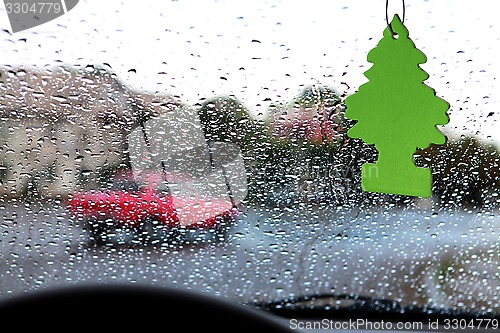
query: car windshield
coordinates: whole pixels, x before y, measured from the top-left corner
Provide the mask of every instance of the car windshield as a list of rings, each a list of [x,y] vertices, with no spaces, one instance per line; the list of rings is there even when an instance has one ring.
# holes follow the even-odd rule
[[[387,13],[383,1],[105,1],[55,1],[50,10],[6,1],[0,8],[0,230],[0,300],[31,291],[65,285],[120,282],[191,290],[245,304],[332,309],[343,306],[343,299],[381,300],[422,309],[438,309],[496,316],[500,315],[500,172],[499,99],[494,91],[498,86],[500,50],[497,16],[489,1],[408,1],[403,17],[401,1],[390,1]],[[55,16],[33,22],[33,12],[54,10]],[[403,57],[392,46],[397,40],[413,56]],[[385,83],[400,78],[394,86]]]

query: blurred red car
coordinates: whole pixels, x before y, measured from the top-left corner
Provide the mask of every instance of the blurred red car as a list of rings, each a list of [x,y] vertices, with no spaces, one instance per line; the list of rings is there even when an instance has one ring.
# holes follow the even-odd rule
[[[68,200],[68,206],[73,216],[84,223],[86,229],[91,233],[91,240],[97,244],[148,243],[181,242],[179,241],[195,242],[201,240],[222,240],[226,238],[229,227],[238,215],[238,209],[226,199],[222,199],[198,196],[180,197],[174,197],[167,191],[161,191],[157,190],[161,176],[148,174],[147,185],[141,188],[134,180],[131,172],[127,172],[116,175],[112,189],[106,190],[75,193]]]

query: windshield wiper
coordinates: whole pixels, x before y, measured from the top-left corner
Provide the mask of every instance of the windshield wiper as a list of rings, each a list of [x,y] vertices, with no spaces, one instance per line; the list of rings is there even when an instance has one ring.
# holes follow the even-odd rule
[[[277,315],[285,318],[324,319],[322,318],[338,319],[355,318],[360,317],[368,319],[380,319],[382,314],[385,320],[398,320],[419,321],[435,319],[477,319],[482,318],[487,319],[500,319],[500,313],[485,313],[474,310],[468,311],[443,308],[436,308],[428,306],[406,305],[392,300],[352,294],[315,294],[268,302],[256,302],[249,304]]]

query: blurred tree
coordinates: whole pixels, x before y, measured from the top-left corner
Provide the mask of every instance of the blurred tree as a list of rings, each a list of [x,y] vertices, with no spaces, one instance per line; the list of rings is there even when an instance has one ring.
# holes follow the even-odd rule
[[[263,141],[267,141],[267,131],[264,124],[251,116],[248,109],[237,99],[231,96],[217,96],[206,100],[202,103],[198,111],[201,123],[207,140],[214,141],[231,142],[238,145],[244,153],[248,153]]]
[[[265,202],[278,205],[299,203],[306,201],[318,202],[326,200],[333,202],[341,202],[341,192],[345,192],[345,186],[341,184],[343,179],[352,177],[352,173],[340,163],[346,155],[341,153],[342,148],[346,143],[347,138],[343,129],[346,125],[341,95],[333,88],[322,85],[307,86],[294,98],[288,102],[280,102],[269,105],[267,122],[269,141],[264,150],[257,168],[263,176],[258,178],[262,185],[261,194]]]
[[[434,196],[440,200],[441,204],[462,207],[480,207],[486,205],[499,205],[500,179],[500,152],[493,146],[482,143],[477,137],[463,136],[458,139],[451,139],[445,144],[441,146],[432,146],[424,150],[419,151],[415,161],[419,164],[430,168],[433,174],[434,182],[433,190]]]
[[[235,144],[241,149],[247,171],[247,175],[249,183],[248,196],[249,200],[254,200],[258,193],[261,189],[254,185],[258,183],[259,172],[256,167],[260,162],[265,154],[264,152],[268,139],[267,130],[264,123],[252,117],[248,109],[236,98],[232,96],[216,96],[205,100],[198,108],[198,112],[206,140],[210,142],[229,142]]]
[[[339,164],[341,147],[345,145],[347,139],[344,129],[347,124],[344,115],[344,109],[341,96],[334,88],[323,85],[311,85],[305,87],[297,96],[287,103],[276,103],[270,106],[268,124],[270,129],[271,141],[267,154],[270,164],[276,164],[276,168],[282,168],[281,172],[276,170],[274,174],[290,174],[294,172],[299,175],[298,183],[308,182],[312,176],[316,178],[331,174],[331,169]]]
[[[279,140],[295,140],[317,144],[326,142],[335,143],[339,142],[343,136],[342,124],[344,120],[341,99],[339,93],[334,89],[330,87],[321,85],[312,85],[304,88],[299,95],[289,102],[285,104],[279,103],[273,104],[269,109],[269,124],[271,128],[272,135]]]

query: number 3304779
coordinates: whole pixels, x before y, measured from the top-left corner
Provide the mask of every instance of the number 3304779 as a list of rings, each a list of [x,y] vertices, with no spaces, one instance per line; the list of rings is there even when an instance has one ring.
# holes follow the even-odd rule
[[[463,319],[444,319],[444,329],[448,330],[449,329],[457,330],[458,329],[462,330],[463,329],[479,329],[477,330],[486,329],[493,329],[495,330],[499,328],[499,323],[498,319],[469,319],[471,320]]]
[[[42,2],[34,3],[12,2],[5,3],[6,10],[8,14],[12,13],[17,14],[26,14],[30,13],[35,14],[48,14],[50,13],[59,14],[63,9],[60,2]]]

